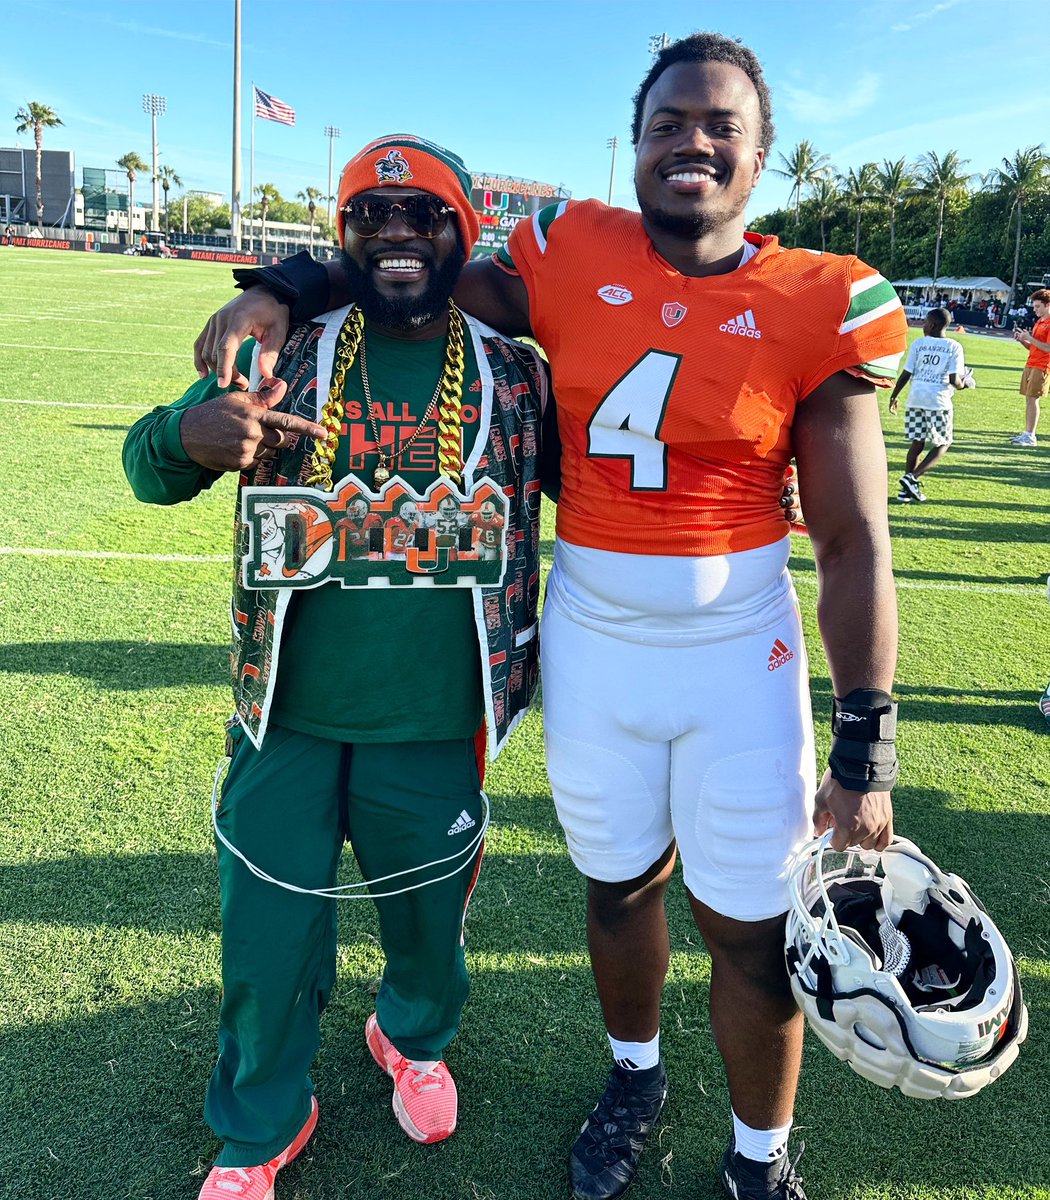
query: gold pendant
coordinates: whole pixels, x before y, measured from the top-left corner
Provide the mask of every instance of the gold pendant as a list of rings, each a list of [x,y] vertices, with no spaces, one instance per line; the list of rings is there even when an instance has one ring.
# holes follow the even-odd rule
[[[378,488],[385,484],[391,477],[391,473],[382,458],[374,471],[374,483]]]

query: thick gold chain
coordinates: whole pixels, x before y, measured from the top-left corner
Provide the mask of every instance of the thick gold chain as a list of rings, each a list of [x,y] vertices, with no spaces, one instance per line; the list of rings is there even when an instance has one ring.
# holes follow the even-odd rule
[[[315,448],[311,460],[311,472],[306,481],[308,486],[321,486],[326,492],[332,489],[332,469],[334,465],[344,411],[343,395],[345,376],[355,358],[363,336],[364,318],[360,310],[354,306],[349,313],[340,331],[335,352],[335,366],[332,384],[319,421],[326,432],[326,437],[315,439]]]
[[[462,318],[456,306],[449,301],[449,323],[445,361],[435,398],[440,394],[438,417],[439,473],[457,484],[462,483],[462,396],[464,377],[464,350]],[[341,328],[336,347],[332,386],[318,422],[327,430],[325,439],[317,438],[311,461],[311,472],[306,481],[308,486],[319,486],[326,491],[332,490],[332,474],[344,411],[344,380],[362,345],[364,318],[359,308],[353,307]],[[425,421],[425,417],[411,440],[417,435]],[[371,418],[371,403],[369,398],[369,414]],[[427,417],[433,408],[433,399]]]

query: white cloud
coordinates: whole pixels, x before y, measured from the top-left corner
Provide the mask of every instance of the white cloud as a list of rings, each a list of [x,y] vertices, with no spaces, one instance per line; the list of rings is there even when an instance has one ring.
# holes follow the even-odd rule
[[[1013,121],[1042,111],[1043,105],[1041,98],[1034,96],[1024,98],[1019,96],[1004,104],[968,113],[954,112],[935,119],[884,130],[848,144],[834,148],[831,152],[836,161],[852,162],[862,157],[885,156],[895,159],[908,152],[906,148],[921,145],[920,138],[928,143],[940,138],[958,142],[960,130],[971,132],[978,126],[990,125],[998,121]]]
[[[134,21],[121,21],[109,19],[106,23],[145,38],[165,38],[186,41],[199,44],[228,48],[232,48],[232,42],[216,40],[200,33],[179,31],[144,25]]]
[[[931,19],[955,7],[964,0],[941,0],[929,9],[911,14],[907,22],[902,22],[891,26],[891,31],[900,33],[908,32],[917,24]]]
[[[861,74],[845,93],[832,85],[825,85],[822,90],[802,87],[791,84],[779,84],[777,96],[785,98],[786,105],[794,117],[805,123],[831,124],[854,118],[870,108],[878,97],[880,81],[878,74],[869,71]]]

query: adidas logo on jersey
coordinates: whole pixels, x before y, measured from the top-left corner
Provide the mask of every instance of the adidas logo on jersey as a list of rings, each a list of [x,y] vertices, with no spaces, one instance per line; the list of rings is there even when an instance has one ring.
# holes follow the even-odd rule
[[[462,833],[475,826],[476,822],[470,816],[466,810],[463,810],[453,823],[448,830],[448,835],[451,836]]]
[[[780,639],[776,639],[769,655],[767,670],[774,671],[795,657],[793,653]]]
[[[761,330],[757,328],[752,310],[748,309],[743,313],[731,318],[719,326],[719,330],[726,333],[757,339],[762,337]]]

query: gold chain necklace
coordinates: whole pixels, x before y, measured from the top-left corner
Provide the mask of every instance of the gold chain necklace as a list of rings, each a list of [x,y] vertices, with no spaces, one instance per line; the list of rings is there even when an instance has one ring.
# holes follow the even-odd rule
[[[395,440],[390,443],[391,451],[388,455],[380,444],[380,435],[370,390],[367,368],[366,340],[362,339],[359,352],[361,380],[366,401],[367,415],[379,459],[373,477],[375,486],[380,487],[389,480],[397,460],[412,444],[424,428],[432,415],[442,389],[444,378],[444,366],[432,396],[423,416],[412,434],[394,451]]]
[[[461,421],[464,372],[464,348],[462,319],[456,306],[449,301],[449,324],[444,367],[437,387],[439,473],[457,484],[462,482],[462,436]],[[332,491],[332,474],[344,412],[343,392],[346,374],[356,358],[359,348],[363,352],[364,317],[359,308],[353,307],[341,328],[335,351],[335,366],[332,384],[319,421],[326,432],[326,437],[316,439],[306,484]],[[377,487],[387,480],[380,480],[378,467],[375,479]],[[380,466],[384,468],[387,457],[381,451]],[[432,400],[422,427],[437,401]],[[371,420],[372,407],[365,384]]]

